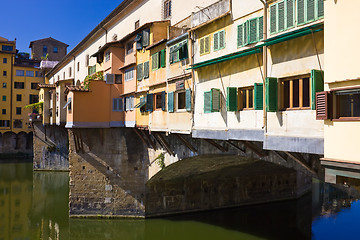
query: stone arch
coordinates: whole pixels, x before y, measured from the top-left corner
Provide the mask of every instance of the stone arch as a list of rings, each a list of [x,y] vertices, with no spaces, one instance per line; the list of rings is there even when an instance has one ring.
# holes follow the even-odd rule
[[[76,82],[76,86],[80,86],[81,84],[80,80],[77,80]]]
[[[13,152],[16,146],[16,134],[14,132],[8,131],[9,132],[5,132],[2,137],[2,147],[3,152]]]
[[[16,135],[16,148],[14,149],[22,150],[26,150],[28,138],[28,134],[26,132],[22,131],[20,132]]]

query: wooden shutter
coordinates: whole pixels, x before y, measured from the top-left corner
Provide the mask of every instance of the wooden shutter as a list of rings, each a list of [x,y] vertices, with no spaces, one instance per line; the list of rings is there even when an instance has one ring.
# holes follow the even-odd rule
[[[205,52],[205,38],[201,38],[200,41],[200,55],[204,54]]]
[[[243,99],[243,90],[240,88],[238,88],[237,91],[237,102],[238,110],[240,111],[244,108],[243,104],[244,106]]]
[[[237,46],[240,47],[244,45],[243,40],[243,24],[239,25],[238,24],[237,33]]]
[[[278,27],[277,31],[283,31],[285,28],[285,3],[284,1],[277,3],[278,7],[278,20],[277,25]]]
[[[316,102],[316,92],[324,91],[324,72],[319,70],[311,70],[311,102],[312,100],[311,107],[314,111],[316,107],[315,100]]]
[[[263,30],[264,32],[263,27],[263,17],[264,16],[258,18],[258,39],[259,41],[263,40]]]
[[[152,112],[153,110],[153,94],[147,94],[146,97],[146,111],[148,112]]]
[[[295,21],[294,14],[294,7],[295,5],[294,0],[286,0],[286,28],[289,28],[294,27]]]
[[[316,95],[316,120],[321,120],[330,119],[330,115],[331,115],[330,111],[329,111],[331,107],[330,100],[330,93],[326,91],[322,91],[324,92],[317,92]]]
[[[215,33],[214,34],[214,51],[218,50],[219,48],[219,32]]]
[[[305,22],[305,0],[298,0],[297,3],[297,23],[298,25],[306,23]]]
[[[269,112],[276,112],[277,110],[278,100],[277,91],[278,89],[277,78],[273,78],[269,77],[270,78],[266,78],[265,84],[266,90],[266,111]]]
[[[113,98],[113,106],[112,110],[114,111],[118,111],[118,100],[117,102],[118,99],[117,98]]]
[[[186,93],[185,97],[186,101],[185,104],[186,102],[186,109],[187,111],[191,111],[192,110],[192,106],[191,101],[192,103],[191,99],[192,100],[191,90],[189,87],[187,90],[186,88]]]
[[[142,33],[138,33],[136,37],[136,39],[140,39],[136,42],[136,50],[142,50],[143,46],[142,45],[142,39],[141,41],[142,37]]]
[[[144,74],[144,79],[149,78],[149,61],[148,61],[144,63],[144,73],[143,76]]]
[[[118,107],[119,111],[124,111],[124,108],[123,99],[121,98],[116,99],[118,100]]]
[[[174,56],[173,51],[174,47],[170,47],[170,51],[169,56],[170,59],[169,60],[170,64],[173,63],[173,57],[174,59],[173,54]],[[201,50],[200,51],[201,53]]]
[[[162,49],[160,52],[160,58],[161,68],[164,68],[166,65],[165,57],[166,53],[165,55],[165,49]]]
[[[227,107],[227,111],[231,111],[233,112],[237,111],[237,88],[233,87],[227,87],[227,99],[226,103]]]
[[[219,49],[221,49],[225,48],[225,30],[224,30],[220,32],[219,33]]]
[[[168,112],[172,112],[170,113],[174,112],[174,92],[169,92],[168,95]]]
[[[249,43],[252,43],[257,42],[257,32],[258,28],[257,23],[257,18],[255,18],[250,20],[249,21]]]
[[[315,0],[306,0],[306,20],[307,22],[315,20]]]
[[[317,0],[317,18],[321,18],[324,17],[324,0]]]
[[[166,109],[166,92],[164,91],[162,91],[161,96],[162,99],[161,100],[162,111],[165,111]]]
[[[244,45],[247,45],[249,41],[249,36],[248,38],[249,34],[248,35],[249,31],[249,26],[248,28],[249,24],[249,21],[246,21],[244,24],[244,30],[243,28],[244,35],[244,39],[243,41]]]
[[[204,92],[204,113],[210,113],[211,111],[211,91],[206,91],[208,92]]]
[[[147,29],[143,31],[142,39],[142,43],[143,47],[149,46],[150,42],[150,31],[151,30]]]
[[[206,36],[208,37],[205,37],[204,48],[204,53],[210,53],[210,36]]]
[[[263,83],[255,83],[254,86],[254,109],[257,110],[262,110],[263,108]]]
[[[158,52],[152,55],[152,70],[154,70],[158,69],[158,62],[159,58],[159,54]]]
[[[277,6],[278,5],[274,4],[270,6],[270,34],[276,33],[277,31]]]
[[[142,80],[143,76],[143,64],[141,63],[142,64],[138,64],[137,67],[137,80],[140,81]]]
[[[220,90],[218,89],[212,88],[211,91],[211,110],[212,112],[216,112],[220,111],[220,102],[221,104],[220,95]]]

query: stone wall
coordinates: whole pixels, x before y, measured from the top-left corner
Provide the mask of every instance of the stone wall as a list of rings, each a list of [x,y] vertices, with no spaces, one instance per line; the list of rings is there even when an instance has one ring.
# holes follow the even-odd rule
[[[0,133],[0,158],[8,158],[13,156],[16,157],[16,156],[23,157],[31,157],[33,153],[32,145],[33,141],[32,136],[32,132],[29,133],[23,132],[16,133],[8,131],[10,132]]]
[[[34,122],[33,145],[34,152],[33,165],[35,170],[58,170],[65,171],[69,170],[68,142],[68,135],[66,130],[64,127],[60,126],[47,125],[43,126],[41,122]]]

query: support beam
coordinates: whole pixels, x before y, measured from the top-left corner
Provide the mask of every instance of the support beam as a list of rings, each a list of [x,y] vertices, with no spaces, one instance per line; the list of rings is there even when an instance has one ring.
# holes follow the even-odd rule
[[[134,131],[139,137],[146,146],[149,147],[149,144],[148,143],[143,136],[141,132],[142,131],[136,128],[133,128]]]
[[[285,161],[287,161],[287,159],[284,155],[283,157],[283,153],[282,155],[281,152],[273,150],[272,152],[279,157]]]
[[[268,156],[267,155],[267,154],[264,150],[260,148],[256,145],[248,141],[242,141],[245,146],[250,149],[259,156],[262,157]]]
[[[150,137],[149,133],[145,131],[143,131],[144,134],[146,138],[154,150],[157,150],[156,145],[155,141],[154,143],[153,141]]]
[[[174,152],[171,150],[170,146],[166,140],[162,135],[161,133],[154,133],[154,136],[155,134],[164,146],[167,151],[171,156],[175,156]]]
[[[227,152],[228,150],[228,149],[215,142],[214,140],[210,139],[204,139],[205,141],[217,148],[223,152]]]
[[[197,152],[196,153],[198,152],[196,148],[195,150],[195,146],[194,148],[193,145],[186,140],[182,135],[175,133],[175,134],[182,143],[193,152]]]
[[[240,151],[245,154],[245,150],[241,148],[236,144],[232,142],[230,141],[232,140],[227,140],[226,142],[232,146]]]
[[[305,168],[313,174],[316,175],[318,174],[308,166],[301,161],[296,155],[296,154],[289,152],[283,152],[286,154],[295,161]]]

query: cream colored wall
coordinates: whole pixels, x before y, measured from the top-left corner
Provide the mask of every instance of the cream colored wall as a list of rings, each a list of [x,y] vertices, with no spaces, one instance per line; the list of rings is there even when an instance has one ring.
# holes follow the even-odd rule
[[[135,110],[136,120],[136,126],[145,127],[147,127],[149,123],[149,113],[147,112],[140,112],[140,108],[136,108]],[[140,98],[142,97],[146,97],[146,92],[139,94],[136,95],[135,104],[135,105],[139,103],[140,103]]]
[[[161,109],[156,109],[155,93],[161,93],[162,91],[166,91],[166,83],[159,85],[150,89],[149,92],[150,93],[154,94],[153,110],[154,111],[149,113],[149,129],[152,131],[166,131],[167,129],[167,113],[168,115],[167,108],[167,93],[166,96],[166,110],[164,111]]]
[[[263,5],[260,0],[231,0],[232,6],[232,13],[233,19],[237,19],[258,11],[263,9]]]

